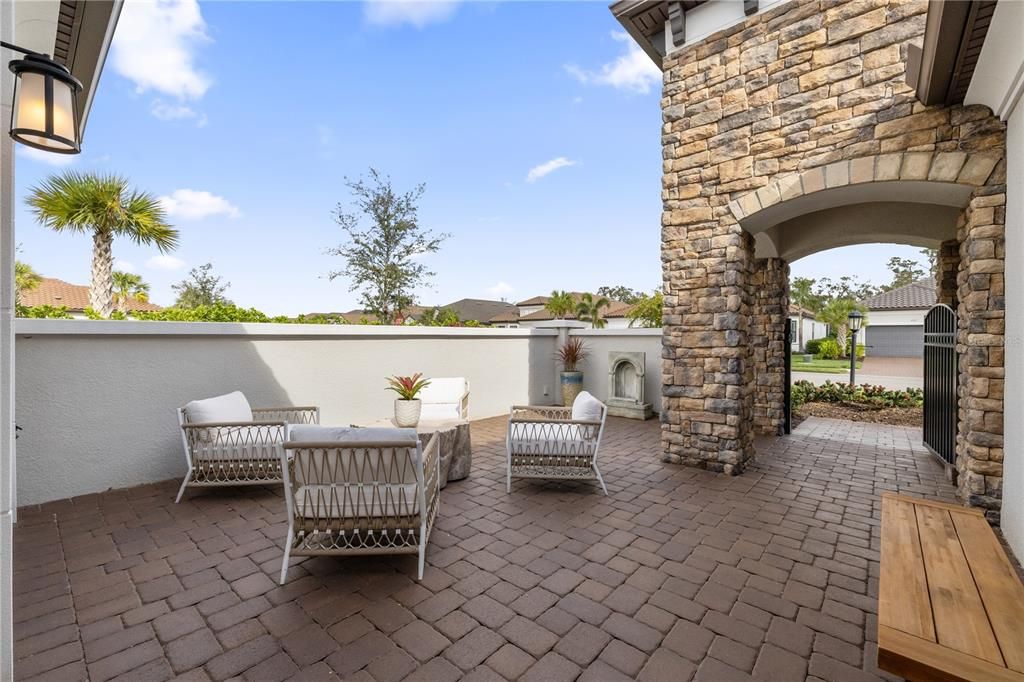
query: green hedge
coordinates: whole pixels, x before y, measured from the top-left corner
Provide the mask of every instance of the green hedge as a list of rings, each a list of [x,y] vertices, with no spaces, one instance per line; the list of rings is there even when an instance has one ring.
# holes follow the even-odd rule
[[[819,338],[817,339],[812,339],[807,341],[805,345],[805,352],[808,354],[818,355],[820,351],[820,347],[823,341],[827,340],[823,338]]]
[[[807,402],[850,402],[871,405],[879,408],[888,407],[919,407],[923,405],[924,396],[923,390],[909,387],[901,390],[891,390],[879,385],[864,384],[853,386],[846,383],[834,383],[830,380],[818,386],[809,381],[802,380],[793,383],[791,395],[793,409]]]

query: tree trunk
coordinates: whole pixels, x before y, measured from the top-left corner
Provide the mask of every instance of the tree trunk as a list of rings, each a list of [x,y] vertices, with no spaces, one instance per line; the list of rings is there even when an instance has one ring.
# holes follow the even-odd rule
[[[97,314],[104,318],[109,318],[114,310],[113,299],[112,256],[112,245],[113,237],[111,233],[96,231],[93,236],[93,251],[90,293],[90,305]]]

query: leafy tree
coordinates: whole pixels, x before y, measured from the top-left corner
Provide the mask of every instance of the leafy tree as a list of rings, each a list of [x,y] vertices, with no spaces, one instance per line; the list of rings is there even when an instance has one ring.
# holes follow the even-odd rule
[[[869,298],[879,293],[880,289],[868,282],[863,282],[853,276],[843,276],[836,280],[829,278],[822,278],[818,283],[816,294],[822,297],[824,304],[831,300],[848,298],[857,301]]]
[[[418,218],[418,202],[426,190],[423,183],[404,193],[395,192],[389,178],[370,167],[368,180],[362,179],[344,181],[353,196],[353,211],[339,204],[334,212],[334,218],[348,237],[349,242],[327,250],[328,255],[342,256],[346,263],[345,268],[327,273],[331,280],[344,276],[350,279],[350,291],[360,291],[362,307],[387,324],[393,324],[397,314],[414,303],[414,289],[428,282],[434,273],[416,259],[424,254],[437,252],[449,234],[436,234],[420,226]],[[360,226],[364,218],[368,218],[370,224],[364,228]]]
[[[67,306],[38,305],[40,306],[27,306],[16,304],[16,316],[24,318],[51,319],[72,319],[72,315],[68,311]]]
[[[563,319],[569,314],[573,312],[576,307],[576,302],[572,294],[566,291],[554,290],[545,304],[545,309],[556,319]]]
[[[223,277],[212,274],[212,263],[207,263],[198,267],[191,269],[188,277],[177,284],[172,285],[172,289],[177,293],[177,299],[174,308],[187,309],[197,308],[201,306],[231,306],[235,305],[223,294],[230,286],[229,282],[221,283]]]
[[[458,317],[457,313],[449,308],[439,308],[436,307],[425,310],[421,315],[416,323],[422,326],[445,327],[452,327],[463,326]]]
[[[597,289],[597,295],[630,304],[638,302],[642,298],[647,296],[644,293],[622,285],[617,286],[603,286]]]
[[[915,260],[907,258],[903,258],[894,256],[887,262],[887,267],[892,274],[892,281],[883,289],[890,290],[907,285],[924,277],[926,272],[919,262]]]
[[[867,316],[867,308],[862,304],[851,298],[839,298],[828,302],[819,313],[820,319],[827,324],[834,333],[838,344],[843,354],[847,353],[849,340],[848,317],[853,310],[858,310],[864,315],[863,326],[866,327],[868,323]]]
[[[659,290],[652,295],[641,294],[639,299],[634,304],[628,315],[631,327],[659,328],[663,326],[662,316],[663,312],[663,295]]]
[[[20,300],[20,295],[24,292],[32,291],[38,287],[42,280],[42,276],[38,273],[28,264],[20,260],[16,260],[15,265],[15,299],[16,305]]]
[[[154,196],[130,188],[126,179],[117,176],[69,171],[60,175],[52,176],[31,190],[27,201],[39,222],[57,232],[72,232],[92,234],[93,248],[90,293],[90,305],[101,317],[109,317],[114,309],[114,300],[112,244],[115,236],[126,236],[137,244],[156,246],[162,252],[173,250],[178,244],[178,231],[167,222],[164,209]]]
[[[923,248],[918,251],[924,259],[928,266],[928,271],[933,279],[937,278],[938,274],[938,250],[930,248]]]
[[[129,301],[133,300],[144,303],[148,302],[149,298],[150,285],[143,280],[141,276],[137,274],[118,271],[114,271],[112,275],[114,284],[114,298],[118,311],[126,313]]]
[[[580,300],[577,305],[576,315],[579,320],[585,322],[590,322],[594,329],[603,329],[606,325],[606,321],[602,318],[601,313],[602,309],[606,308],[610,305],[610,301],[605,297],[595,298],[591,293],[585,293],[581,295]]]

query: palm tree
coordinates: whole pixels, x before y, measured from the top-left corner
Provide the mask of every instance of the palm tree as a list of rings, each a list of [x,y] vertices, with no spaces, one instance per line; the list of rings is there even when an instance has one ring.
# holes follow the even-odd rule
[[[566,315],[572,312],[575,306],[575,302],[572,295],[568,292],[564,291],[554,290],[545,305],[545,309],[556,319],[564,319]]]
[[[610,303],[609,299],[605,297],[600,297],[595,299],[593,295],[589,293],[585,293],[581,295],[579,303],[577,305],[577,318],[581,321],[591,323],[594,329],[601,329],[606,326],[606,322],[601,316],[601,310],[608,307]]]
[[[835,333],[836,339],[843,354],[847,356],[849,337],[848,322],[849,314],[854,310],[860,311],[864,316],[862,325],[867,326],[867,307],[851,298],[839,298],[831,301],[820,310],[819,316]]]
[[[39,222],[57,232],[72,232],[92,234],[93,248],[90,293],[90,306],[102,317],[109,318],[114,309],[114,291],[112,271],[112,244],[115,236],[126,236],[137,244],[154,245],[162,252],[173,250],[178,244],[178,231],[166,222],[165,211],[157,199],[149,194],[129,188],[127,180],[117,176],[69,171],[49,178],[41,185],[32,189],[27,201]]]
[[[15,266],[15,302],[20,304],[20,295],[24,292],[31,291],[38,287],[42,280],[42,276],[26,263],[21,261],[16,261]]]
[[[150,285],[143,280],[140,275],[115,270],[112,275],[114,290],[114,300],[120,313],[126,313],[129,300],[133,300],[144,303],[148,302],[149,298]]]

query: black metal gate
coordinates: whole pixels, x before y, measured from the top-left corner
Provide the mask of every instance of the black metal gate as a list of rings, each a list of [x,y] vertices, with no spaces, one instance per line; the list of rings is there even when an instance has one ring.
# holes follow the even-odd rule
[[[947,305],[940,304],[931,308],[925,317],[924,328],[924,444],[936,455],[949,464],[955,464],[955,447],[958,413],[957,385],[958,381],[958,355],[956,351],[957,319],[955,311]]]
[[[784,434],[790,434],[792,429],[791,390],[791,361],[793,338],[792,322],[787,318],[785,322],[784,345],[784,394],[783,398],[784,402],[784,419],[783,430]]]

